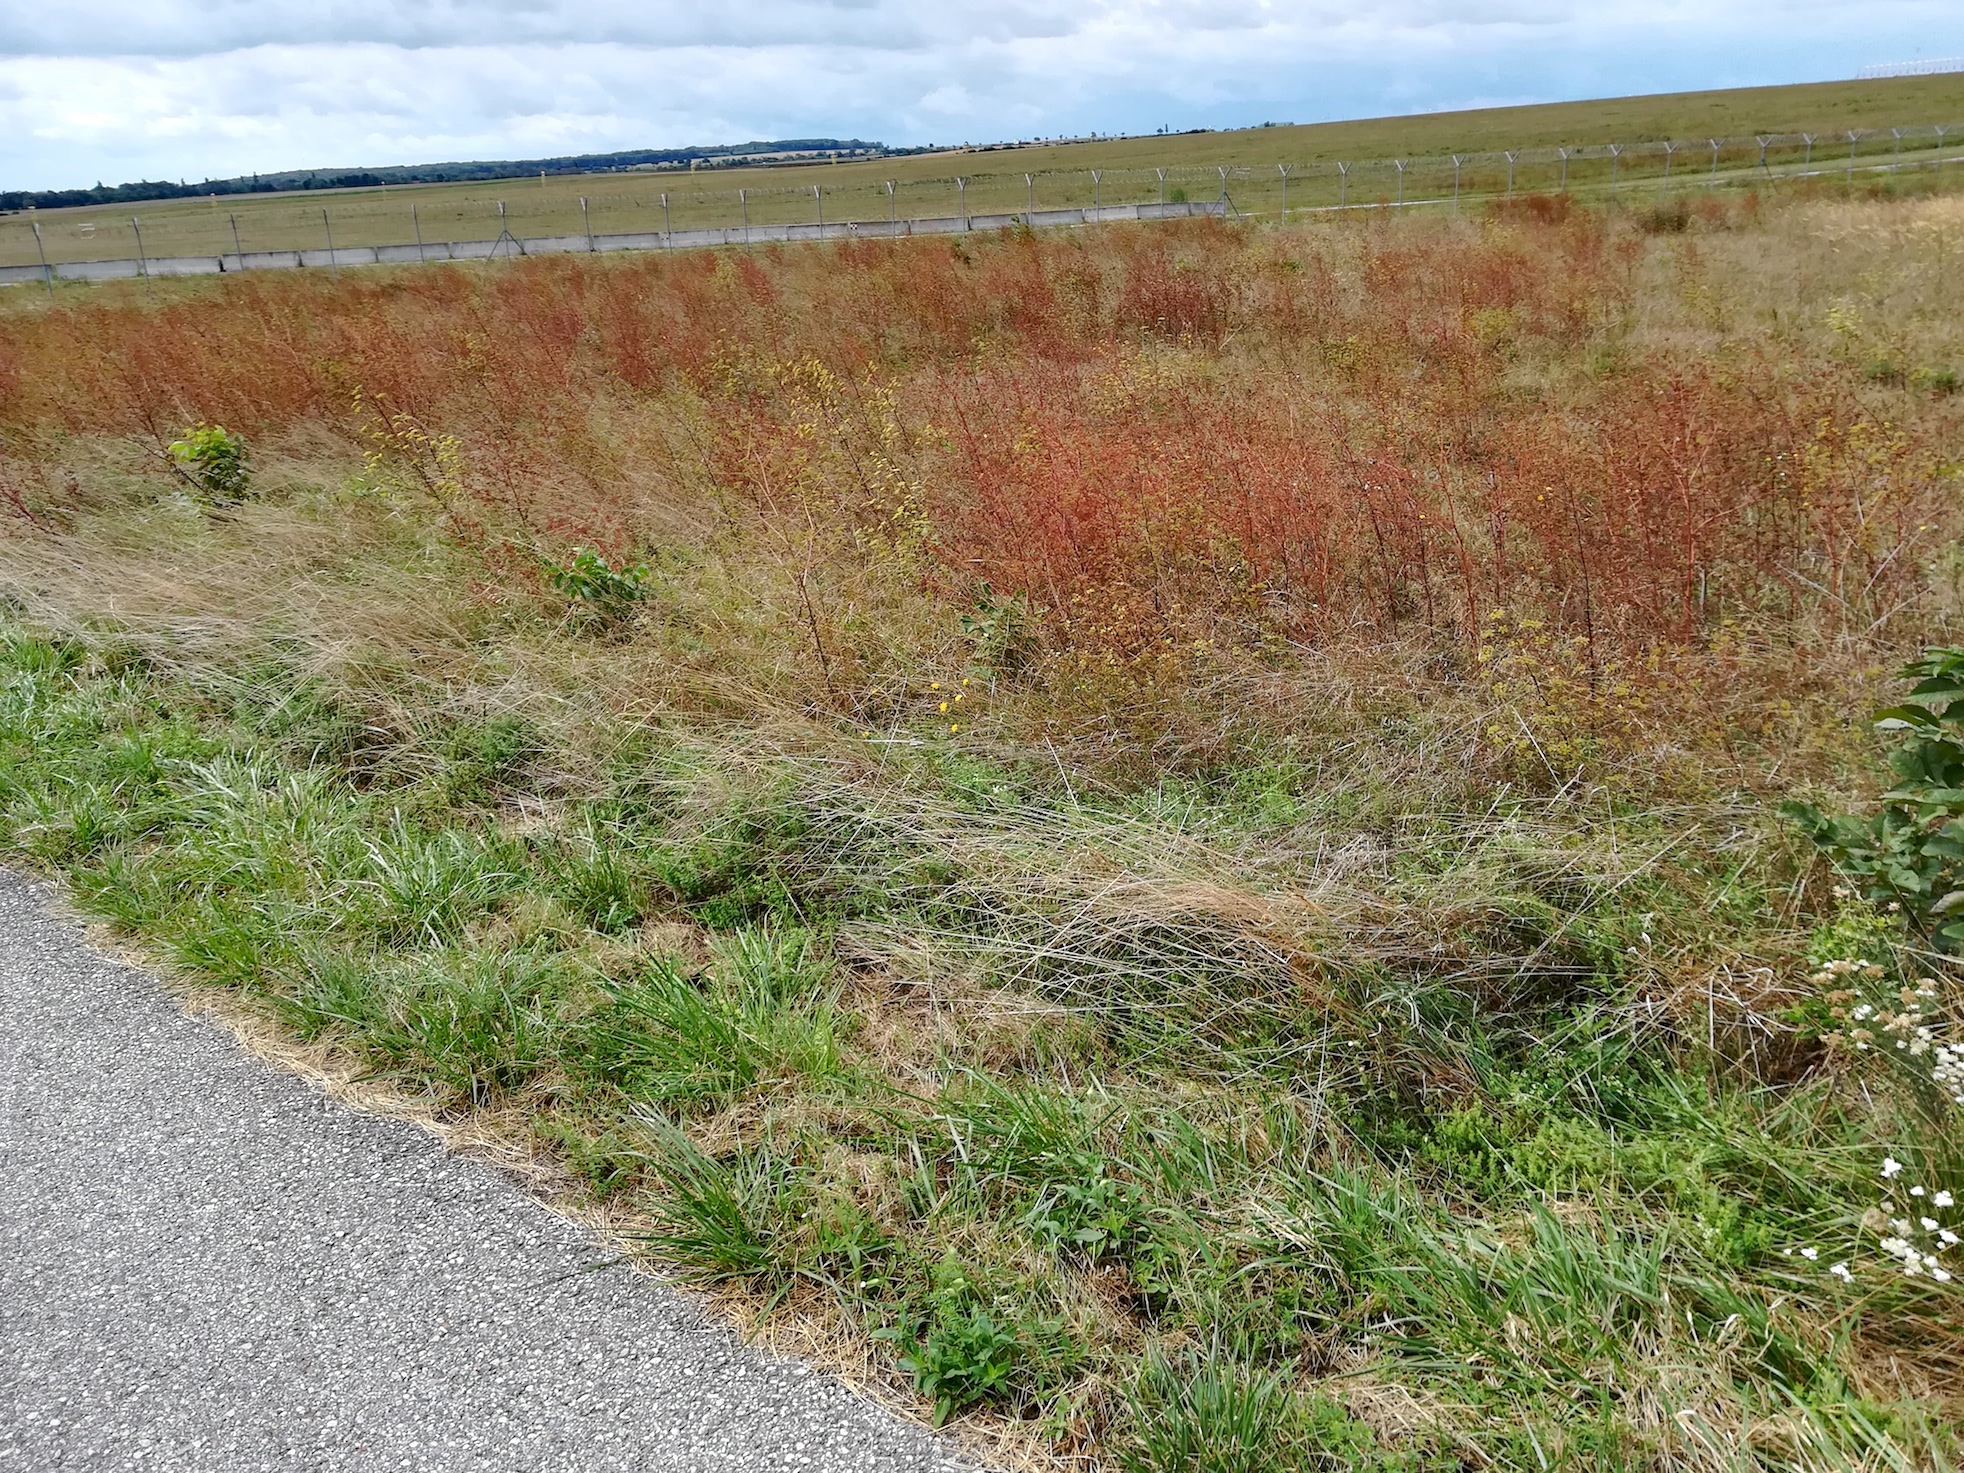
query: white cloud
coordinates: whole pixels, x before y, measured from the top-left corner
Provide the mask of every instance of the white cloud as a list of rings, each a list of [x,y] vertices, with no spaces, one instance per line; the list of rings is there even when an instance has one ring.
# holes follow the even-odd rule
[[[1544,98],[1845,76],[1864,61],[1964,51],[1955,0],[1876,0],[1861,9],[1823,0],[1668,0],[1639,9],[1573,0],[1395,0],[1367,7],[1330,0],[953,0],[935,6],[892,0],[763,0],[736,6],[562,0],[86,0],[36,7],[14,0],[0,16],[0,187],[51,187],[105,180],[591,151],[780,136],[853,135],[903,143],[1326,117],[1437,109],[1487,97]]]

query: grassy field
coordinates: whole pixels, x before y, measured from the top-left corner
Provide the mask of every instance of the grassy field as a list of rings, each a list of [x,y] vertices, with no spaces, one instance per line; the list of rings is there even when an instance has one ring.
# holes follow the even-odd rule
[[[1810,161],[1845,159],[1847,130],[1861,130],[1857,154],[1870,167],[1894,160],[1900,150],[1890,128],[1915,130],[1905,144],[1912,167],[1936,159],[1935,127],[1964,123],[1964,76],[1938,76],[1630,98],[1276,128],[974,151],[818,166],[704,174],[605,175],[313,193],[38,212],[45,250],[54,262],[136,256],[132,215],[141,219],[144,249],[151,256],[230,253],[237,244],[247,251],[325,247],[382,244],[497,238],[502,225],[528,237],[721,226],[755,224],[832,220],[958,215],[964,177],[970,213],[1148,201],[1175,193],[1213,199],[1226,187],[1241,210],[1273,214],[1286,202],[1278,164],[1291,166],[1287,203],[1292,208],[1452,195],[1452,154],[1477,157],[1459,181],[1466,196],[1505,193],[1507,150],[1525,151],[1514,172],[1517,191],[1606,189],[1612,180],[1652,180],[1666,171],[1659,141],[1682,140],[1688,149],[1672,161],[1678,178],[1708,183],[1706,139],[1725,139],[1720,174],[1728,182],[1763,180],[1755,137],[1780,135],[1765,159],[1768,169],[1791,171]],[[35,263],[38,249],[25,214],[0,218],[0,265]],[[1585,146],[1566,169],[1553,153],[1559,146]],[[1633,150],[1615,166],[1603,147],[1614,141]],[[1401,181],[1391,159],[1415,161]],[[1340,160],[1356,166],[1347,179],[1334,168]],[[1956,134],[1948,153],[1964,151],[1964,134]]]
[[[887,242],[110,286],[0,305],[0,846],[190,981],[560,1172],[568,1190],[726,1307],[1025,1467],[1153,1473],[1339,1469],[1936,1469],[1956,1466],[1964,1392],[1956,892],[1964,889],[1964,750],[1904,699],[1903,662],[1964,636],[1964,324],[1951,308],[1964,203],[1807,187],[1612,210],[1547,195],[1468,211]],[[1917,699],[1940,715],[1961,687],[1953,670]]]

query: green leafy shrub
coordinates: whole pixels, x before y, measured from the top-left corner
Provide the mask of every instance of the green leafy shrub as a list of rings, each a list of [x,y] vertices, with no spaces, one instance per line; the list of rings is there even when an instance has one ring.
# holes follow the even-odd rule
[[[250,452],[243,436],[232,433],[217,425],[203,424],[187,430],[183,437],[168,446],[168,455],[180,474],[207,499],[221,502],[235,500],[248,493],[252,472]]]
[[[1899,743],[1887,758],[1896,783],[1881,795],[1881,810],[1872,817],[1828,816],[1806,803],[1788,802],[1781,812],[1803,830],[1866,901],[1893,913],[1899,910],[1914,930],[1942,949],[1955,951],[1964,945],[1964,812],[1964,647],[1934,647],[1904,668],[1903,677],[1917,681],[1903,703],[1876,712],[1876,729],[1898,735]]]
[[[549,578],[554,591],[606,621],[616,621],[626,616],[644,595],[648,571],[646,565],[634,565],[616,569],[591,549],[578,549],[571,562],[563,567],[554,566]]]

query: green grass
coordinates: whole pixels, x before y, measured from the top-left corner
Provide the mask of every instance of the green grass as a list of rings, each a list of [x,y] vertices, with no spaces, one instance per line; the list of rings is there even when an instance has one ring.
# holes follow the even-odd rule
[[[635,1221],[647,1247],[691,1277],[878,1343],[939,1418],[990,1412],[1135,1469],[1945,1467],[1955,1445],[1943,1418],[1872,1364],[1954,1343],[1955,1295],[1868,1268],[1850,1291],[1780,1251],[1807,1242],[1856,1258],[1886,1151],[1926,1183],[1964,1189],[1964,1152],[1907,1097],[1842,1091],[1827,1075],[1769,1089],[1642,1001],[1635,931],[1682,949],[1733,926],[1766,932],[1768,896],[1741,877],[1783,843],[1770,824],[1732,850],[1653,863],[1669,826],[1643,813],[1512,811],[1402,818],[1382,794],[1372,820],[1399,828],[1408,904],[1477,889],[1484,902],[1389,943],[1334,930],[1316,989],[1204,912],[1096,913],[1097,886],[1057,872],[1059,851],[1162,873],[1168,844],[1191,862],[1318,823],[1315,775],[1287,762],[1090,803],[999,773],[984,804],[959,762],[849,783],[821,763],[753,756],[674,730],[623,742],[603,783],[557,800],[554,822],[514,831],[486,795],[538,789],[529,759],[555,740],[536,728],[419,710],[416,741],[380,764],[358,744],[373,720],[263,655],[197,681],[107,639],[53,640],[15,622],[0,645],[0,824],[16,857],[67,875],[80,902],[205,983],[233,989],[445,1110],[522,1108],[536,1139]],[[1594,822],[1615,822],[1629,866],[1606,891],[1559,851]]]
[[[1200,199],[1218,196],[1223,168],[1238,209],[1270,214],[1284,203],[1278,164],[1295,166],[1287,201],[1291,209],[1395,199],[1399,185],[1390,159],[1417,160],[1403,184],[1407,200],[1452,193],[1451,154],[1486,155],[1461,180],[1468,196],[1504,193],[1504,149],[1532,151],[1516,172],[1518,192],[1556,188],[1563,174],[1549,151],[1560,145],[1690,141],[1676,163],[1679,180],[1706,180],[1705,139],[1728,140],[1722,178],[1755,182],[1757,134],[1790,135],[1768,155],[1774,168],[1796,169],[1807,154],[1797,135],[1816,132],[1815,165],[1829,169],[1846,154],[1845,130],[1866,130],[1860,149],[1865,165],[1883,167],[1893,159],[1892,126],[1922,130],[1907,145],[1913,166],[1934,160],[1932,126],[1964,123],[1964,80],[1954,75],[1821,83],[1573,102],[1186,135],[1118,139],[712,174],[597,175],[355,190],[38,212],[51,261],[135,257],[131,215],[139,216],[148,255],[226,254],[234,249],[233,216],[244,250],[324,249],[326,208],[337,247],[413,242],[496,239],[502,224],[527,237],[660,230],[735,226],[744,220],[743,188],[753,225],[817,220],[813,186],[822,187],[826,220],[879,220],[890,214],[886,181],[895,181],[900,216],[953,216],[962,208],[956,177],[966,178],[970,213],[1155,201],[1164,182],[1169,194]],[[39,259],[27,215],[0,218],[0,265],[31,265]],[[1571,189],[1607,188],[1612,166],[1599,151],[1568,169]],[[1653,150],[1632,155],[1616,172],[1625,181],[1661,176],[1665,159]],[[1340,159],[1359,166],[1346,186],[1333,170]]]

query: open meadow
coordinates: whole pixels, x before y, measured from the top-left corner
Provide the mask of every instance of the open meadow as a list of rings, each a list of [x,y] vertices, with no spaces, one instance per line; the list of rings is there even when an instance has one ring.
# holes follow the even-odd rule
[[[1237,212],[1268,216],[1296,210],[1566,191],[1648,204],[1668,193],[1719,185],[1769,186],[1776,180],[1852,166],[1860,171],[1964,169],[1964,73],[1483,109],[1308,125],[964,149],[818,165],[603,174],[234,196],[0,214],[0,267],[122,258],[190,256],[440,242],[616,234],[1008,213],[1228,196]]]
[[[1931,656],[1914,700],[1904,664],[1964,639],[1964,198],[1827,184],[1603,205],[1543,192],[1446,213],[1224,222],[154,282],[0,298],[0,845],[189,983],[549,1172],[557,1193],[761,1333],[849,1371],[1019,1467],[1237,1473],[1300,1469],[1933,1469],[1954,1466],[1964,1405],[1963,969],[1964,756],[1948,714],[1964,657]]]

